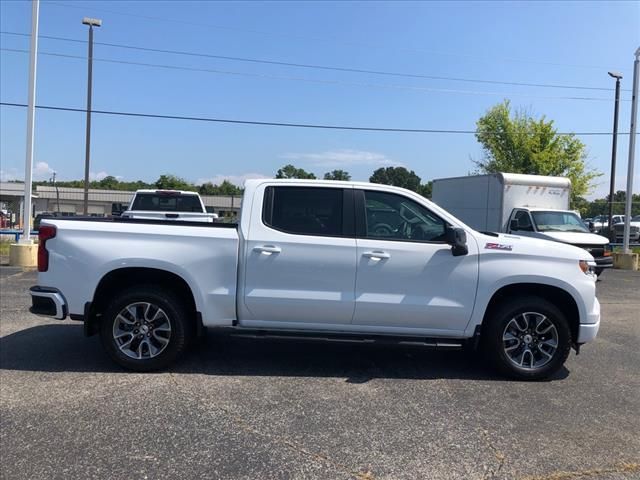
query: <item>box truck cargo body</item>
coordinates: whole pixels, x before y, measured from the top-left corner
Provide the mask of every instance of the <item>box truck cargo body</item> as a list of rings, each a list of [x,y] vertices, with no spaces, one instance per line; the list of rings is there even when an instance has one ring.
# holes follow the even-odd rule
[[[478,231],[507,232],[509,219],[514,209],[520,207],[555,210],[569,210],[571,184],[569,179],[561,177],[501,173],[441,179],[433,180],[433,201]]]
[[[594,257],[598,265],[598,273],[614,264],[607,249],[608,239],[602,236],[591,233],[576,213],[570,210],[571,181],[567,178],[558,177],[504,173],[491,174],[439,179],[434,180],[432,197],[433,201],[476,230],[483,232],[500,232],[546,239],[571,244],[588,250]]]

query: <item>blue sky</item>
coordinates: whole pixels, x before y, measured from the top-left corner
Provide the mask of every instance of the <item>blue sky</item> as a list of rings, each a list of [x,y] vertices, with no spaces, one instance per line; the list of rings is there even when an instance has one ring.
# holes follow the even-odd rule
[[[85,40],[88,33],[80,21],[84,15],[103,19],[103,26],[95,31],[95,41],[146,47],[288,62],[476,79],[614,88],[606,70],[623,72],[623,89],[630,90],[634,50],[640,45],[640,2],[155,2],[42,0],[39,34]],[[219,73],[161,68],[95,61],[93,109],[253,120],[386,127],[472,130],[478,117],[494,104],[508,97],[513,105],[553,119],[561,132],[611,131],[614,91],[563,89],[445,81],[308,69],[133,50],[95,45],[94,58],[224,71]],[[482,152],[473,135],[359,132],[252,126],[93,115],[91,177],[99,178],[107,174],[129,179],[155,180],[162,173],[174,173],[193,181],[230,179],[238,184],[246,177],[272,176],[279,167],[289,162],[320,175],[336,167],[350,171],[355,180],[365,180],[380,166],[403,165],[416,171],[424,180],[469,173]],[[53,168],[63,180],[83,177],[85,117],[83,113],[38,111],[36,119],[35,178],[48,178]],[[39,55],[37,104],[84,108],[86,100],[86,60]],[[3,106],[0,111],[0,160],[3,179],[24,177],[26,110]],[[3,102],[27,103],[28,54],[1,50],[0,55],[0,96]],[[1,31],[29,33],[31,2],[5,0],[0,3]],[[611,136],[584,136],[592,166],[606,174],[593,195],[602,195],[607,189],[611,150]],[[85,57],[86,44],[41,38],[39,51]],[[619,137],[617,186],[624,188],[628,150],[628,136]],[[29,49],[29,38],[4,34],[0,36],[2,49]],[[630,91],[623,91],[619,130],[629,131]],[[560,97],[592,97],[600,100],[574,100]]]

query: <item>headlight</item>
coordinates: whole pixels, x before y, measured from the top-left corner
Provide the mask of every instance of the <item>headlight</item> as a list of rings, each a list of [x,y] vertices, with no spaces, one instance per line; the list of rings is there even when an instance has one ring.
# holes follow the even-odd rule
[[[594,270],[597,264],[593,261],[581,260],[579,262],[579,267],[582,272],[588,275],[593,275],[595,274]]]

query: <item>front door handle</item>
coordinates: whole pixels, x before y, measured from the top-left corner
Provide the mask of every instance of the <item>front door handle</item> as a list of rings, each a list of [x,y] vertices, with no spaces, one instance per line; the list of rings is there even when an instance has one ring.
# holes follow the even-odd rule
[[[383,251],[370,251],[368,252],[364,252],[363,255],[364,257],[379,261],[380,260],[384,259],[388,259],[392,256],[388,253]]]
[[[254,247],[254,251],[268,255],[281,252],[281,248],[277,246],[271,245],[264,245],[262,246],[258,246]]]

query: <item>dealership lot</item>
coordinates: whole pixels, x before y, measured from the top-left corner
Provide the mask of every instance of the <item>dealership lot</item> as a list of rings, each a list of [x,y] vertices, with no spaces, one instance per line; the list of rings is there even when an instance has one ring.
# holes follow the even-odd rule
[[[532,478],[549,479],[590,478],[640,478],[640,320],[640,272],[606,271],[597,287],[604,318],[598,341],[585,347],[579,357],[571,356],[561,374],[551,381],[535,383],[502,380],[475,359],[460,352],[439,352],[408,348],[231,338],[209,333],[190,355],[168,373],[132,374],[115,367],[102,351],[98,337],[83,338],[81,323],[43,319],[28,313],[28,286],[35,284],[35,274],[4,267],[0,268],[0,471],[2,478],[355,478],[367,479]]]

